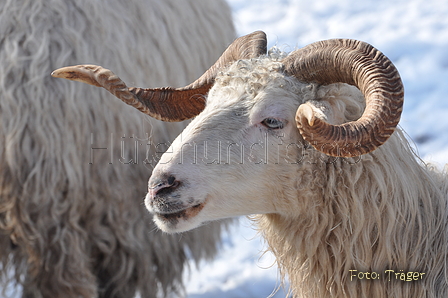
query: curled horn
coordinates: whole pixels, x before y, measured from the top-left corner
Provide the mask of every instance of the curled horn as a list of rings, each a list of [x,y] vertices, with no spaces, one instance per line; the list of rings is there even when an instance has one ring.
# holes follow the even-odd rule
[[[100,66],[90,65],[81,65],[65,67],[55,70],[51,76],[82,82],[104,88],[117,97],[126,103],[136,108],[142,112],[160,120],[173,122],[186,120],[196,116],[205,108],[205,100],[204,96],[208,93],[220,68],[224,67],[239,59],[247,59],[257,57],[266,53],[267,42],[265,32],[258,31],[236,39],[226,50],[210,69],[205,72],[202,76],[188,86],[181,88],[159,88],[155,89],[133,88],[128,88],[124,82],[111,71]]]
[[[305,104],[299,107],[296,114],[297,127],[304,138],[318,150],[330,156],[349,157],[357,156],[371,152],[380,146],[391,136],[399,122],[403,106],[404,88],[398,71],[389,59],[382,53],[369,44],[360,41],[345,39],[334,39],[314,43],[293,52],[283,60],[286,73],[294,76],[299,80],[305,82],[314,82],[320,84],[328,84],[340,82],[353,85],[360,89],[366,100],[366,107],[364,113],[358,120],[338,125],[332,125],[316,117],[310,107]]]

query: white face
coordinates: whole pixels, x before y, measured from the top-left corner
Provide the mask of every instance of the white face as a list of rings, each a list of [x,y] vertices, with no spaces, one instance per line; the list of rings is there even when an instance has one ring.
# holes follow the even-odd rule
[[[180,232],[192,229],[208,221],[242,215],[269,213],[277,213],[274,200],[281,197],[285,189],[291,188],[291,174],[297,171],[297,158],[302,142],[294,120],[298,104],[297,96],[283,89],[279,88],[268,94],[262,91],[253,98],[247,98],[243,90],[230,92],[237,95],[227,96],[217,93],[211,89],[205,110],[195,118],[164,154],[155,168],[148,183],[149,191],[145,200],[145,205],[154,216],[156,224],[165,232]]]

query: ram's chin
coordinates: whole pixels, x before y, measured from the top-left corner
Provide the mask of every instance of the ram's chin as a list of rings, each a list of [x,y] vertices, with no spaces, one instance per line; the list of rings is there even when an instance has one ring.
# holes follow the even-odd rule
[[[154,217],[154,221],[159,229],[167,233],[180,233],[188,231],[198,227],[201,225],[201,222],[193,219],[189,220],[180,220],[177,222],[170,221],[166,221],[162,216],[156,215]]]
[[[178,233],[188,231],[197,227],[202,224],[200,213],[204,207],[206,203],[202,203],[188,208],[179,212],[169,214],[157,213],[158,212],[153,213],[154,217],[154,221],[160,230],[169,233]]]

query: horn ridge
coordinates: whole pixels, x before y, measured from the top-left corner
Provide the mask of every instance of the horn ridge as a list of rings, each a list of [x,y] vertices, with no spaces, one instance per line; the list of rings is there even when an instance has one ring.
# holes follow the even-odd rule
[[[219,70],[230,65],[232,63],[241,59],[248,59],[258,57],[261,55],[266,54],[267,50],[267,43],[266,34],[262,31],[254,31],[256,32],[237,38],[225,51],[222,55],[202,76],[192,83],[185,87],[178,89],[181,90],[195,89],[204,84],[212,84]]]
[[[299,81],[323,84],[328,84],[341,82],[353,85],[360,89],[366,100],[366,108],[360,119],[339,125],[332,125],[314,116],[313,125],[309,125],[306,115],[301,115],[301,109],[297,110],[296,118],[297,126],[304,139],[311,143],[315,148],[331,156],[350,157],[368,153],[380,146],[389,138],[398,124],[402,111],[404,91],[401,79],[397,70],[393,64],[385,55],[369,44],[360,41],[347,39],[334,39],[314,43],[302,49],[296,50],[284,59],[285,72],[296,77]]]
[[[55,70],[51,76],[82,82],[99,87],[103,87],[111,93],[126,103],[136,108],[142,112],[162,121],[181,121],[189,119],[199,114],[205,107],[205,97],[211,87],[220,69],[238,60],[254,58],[267,53],[267,44],[265,32],[257,31],[236,39],[226,50],[222,55],[202,76],[192,83],[182,88],[163,88],[149,89],[132,87],[128,88],[124,82],[111,71],[100,66],[92,65],[81,65],[65,67]]]

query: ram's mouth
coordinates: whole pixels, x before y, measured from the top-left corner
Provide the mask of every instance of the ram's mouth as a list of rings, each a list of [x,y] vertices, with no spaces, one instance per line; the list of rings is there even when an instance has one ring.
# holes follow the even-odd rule
[[[179,211],[171,212],[165,212],[161,213],[156,211],[155,214],[159,220],[173,224],[175,224],[180,220],[187,220],[196,216],[204,207],[206,203],[207,202],[203,202],[186,208]]]

